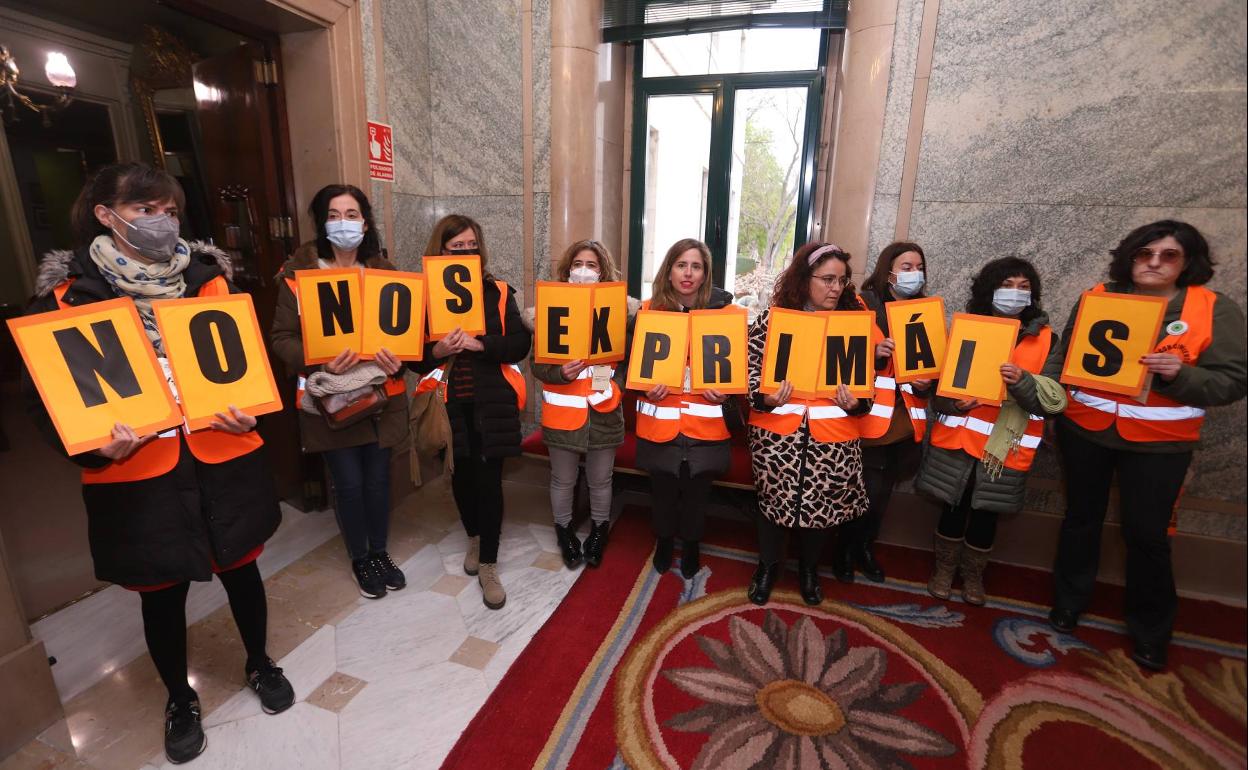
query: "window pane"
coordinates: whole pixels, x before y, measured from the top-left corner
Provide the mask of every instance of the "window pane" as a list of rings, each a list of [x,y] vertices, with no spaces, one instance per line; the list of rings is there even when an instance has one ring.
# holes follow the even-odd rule
[[[648,97],[647,104],[644,229],[641,276],[642,300],[651,297],[651,280],[670,246],[682,238],[703,238],[705,231],[713,96],[709,94]]]
[[[756,28],[750,29],[646,39],[643,57],[643,77],[660,77],[750,72],[791,71],[812,70],[817,68],[821,34],[820,29]]]

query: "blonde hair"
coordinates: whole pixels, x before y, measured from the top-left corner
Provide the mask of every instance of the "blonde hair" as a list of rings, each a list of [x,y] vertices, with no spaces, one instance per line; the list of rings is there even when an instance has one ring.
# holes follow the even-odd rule
[[[425,255],[433,256],[442,254],[445,247],[448,242],[468,229],[472,229],[478,244],[477,252],[480,256],[483,271],[487,265],[488,257],[481,227],[476,221],[469,217],[457,214],[451,214],[441,218],[434,226],[425,250]]]
[[[590,251],[596,256],[599,266],[599,281],[604,282],[613,282],[621,280],[620,272],[611,254],[603,244],[595,240],[589,239],[578,241],[569,246],[555,264],[554,275],[557,281],[568,282],[572,262],[578,254],[584,251]]]
[[[687,238],[678,241],[670,247],[652,283],[652,292],[650,307],[656,310],[678,311],[682,308],[682,304],[670,280],[671,271],[676,260],[686,252],[692,249],[698,251],[703,261],[705,278],[697,293],[693,309],[704,309],[709,303],[712,285],[711,255],[708,247],[698,239]]]

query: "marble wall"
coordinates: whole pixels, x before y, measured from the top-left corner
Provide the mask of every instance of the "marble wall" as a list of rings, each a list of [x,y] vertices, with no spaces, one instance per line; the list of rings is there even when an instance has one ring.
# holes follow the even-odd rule
[[[906,141],[916,74],[925,75],[926,62],[916,62],[924,0],[899,0],[883,147],[870,228],[872,255],[901,231],[927,249],[934,286],[955,310],[964,304],[971,276],[987,259],[1016,254],[1035,261],[1044,279],[1044,302],[1057,323],[1064,323],[1080,292],[1103,278],[1109,250],[1131,228],[1166,216],[1190,221],[1208,236],[1220,267],[1211,286],[1245,307],[1246,188],[1246,9],[1241,0],[1197,0],[1179,5],[1153,0],[1075,0],[1063,4],[1009,2],[1005,0],[925,0],[940,3],[909,220],[896,222]],[[1245,405],[1212,409],[1179,526],[1181,530],[1245,540],[1246,466]],[[1050,457],[1040,466],[1040,481],[1057,477]]]

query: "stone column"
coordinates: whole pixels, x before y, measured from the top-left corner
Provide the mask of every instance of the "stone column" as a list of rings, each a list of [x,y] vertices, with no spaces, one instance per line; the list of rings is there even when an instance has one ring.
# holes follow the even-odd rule
[[[14,753],[63,716],[62,706],[53,679],[43,643],[32,639],[15,585],[7,568],[7,560],[2,539],[0,539],[0,692],[5,694],[0,699],[0,760]]]

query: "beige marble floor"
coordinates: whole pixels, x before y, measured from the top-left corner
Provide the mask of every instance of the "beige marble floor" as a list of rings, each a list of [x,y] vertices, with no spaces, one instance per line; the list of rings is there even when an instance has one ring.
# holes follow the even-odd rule
[[[437,480],[408,497],[393,515],[390,552],[408,576],[408,588],[373,602],[359,597],[339,538],[335,536],[266,578],[270,617],[268,646],[295,686],[299,702],[280,716],[263,715],[252,692],[242,689],[242,647],[227,607],[219,608],[189,627],[190,672],[204,708],[209,749],[191,765],[201,770],[257,768],[437,768],[465,726],[580,574],[563,568],[550,527],[545,466],[516,460],[507,471],[507,515],[500,554],[500,573],[510,595],[500,612],[484,608],[475,579],[463,575],[461,564],[466,545],[446,483]],[[164,766],[161,738],[164,690],[146,653],[66,701],[65,719],[0,764],[0,770],[79,768],[93,770],[148,770]]]

